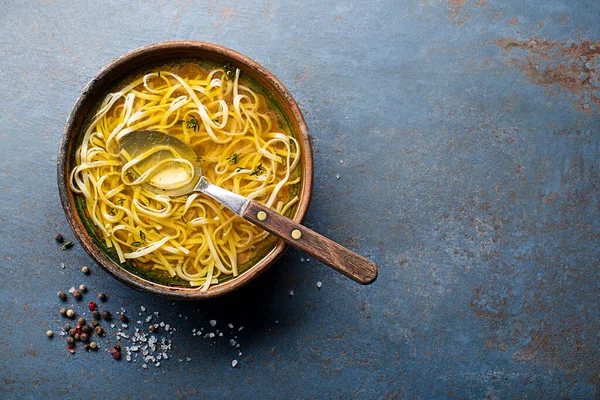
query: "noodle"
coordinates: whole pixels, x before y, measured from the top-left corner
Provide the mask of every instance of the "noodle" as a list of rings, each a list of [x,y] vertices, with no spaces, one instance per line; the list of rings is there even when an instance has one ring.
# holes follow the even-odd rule
[[[268,109],[264,99],[245,85],[237,68],[234,74],[222,67],[207,71],[196,65],[185,65],[175,73],[165,68],[139,77],[115,93],[108,94],[98,108],[76,153],[76,165],[70,176],[70,189],[84,197],[86,212],[98,229],[107,247],[114,249],[121,264],[130,258],[137,267],[156,270],[170,278],[178,278],[206,290],[221,279],[239,274],[239,267],[267,236],[266,232],[237,216],[210,197],[197,193],[188,196],[170,197],[146,190],[142,185],[154,171],[161,168],[160,162],[145,172],[138,171],[140,156],[123,164],[120,157],[119,144],[130,133],[142,130],[153,130],[168,133],[192,147],[199,157],[195,160],[185,160],[173,151],[174,160],[191,172],[196,162],[210,182],[261,203],[281,213],[286,213],[298,202],[298,196],[292,197],[289,189],[300,182],[298,165],[300,158],[298,141],[290,134],[279,128],[273,111]],[[141,158],[158,152],[171,150],[157,146]]]

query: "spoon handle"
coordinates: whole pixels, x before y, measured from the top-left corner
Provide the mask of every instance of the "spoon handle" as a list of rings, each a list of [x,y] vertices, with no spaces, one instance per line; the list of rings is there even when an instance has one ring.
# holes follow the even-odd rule
[[[279,237],[292,246],[312,256],[353,280],[364,285],[372,283],[376,279],[378,272],[376,264],[333,241],[258,203],[254,201],[250,201],[241,214],[242,217],[269,232]]]

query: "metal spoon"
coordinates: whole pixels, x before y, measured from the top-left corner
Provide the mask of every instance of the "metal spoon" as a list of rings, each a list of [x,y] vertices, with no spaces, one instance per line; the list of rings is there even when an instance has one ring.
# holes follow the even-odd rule
[[[205,178],[198,163],[192,161],[198,159],[193,149],[173,136],[157,131],[135,131],[125,136],[120,143],[121,158],[125,164],[133,158],[146,152],[157,146],[171,147],[183,158],[193,163],[193,173],[189,182],[185,183],[181,166],[165,164],[163,160],[174,157],[168,150],[158,152],[136,166],[140,173],[161,161],[167,166],[153,179],[149,179],[143,185],[147,190],[170,196],[181,196],[196,192],[201,192],[213,198],[241,217],[282,239],[292,246],[318,259],[325,264],[361,284],[370,284],[376,279],[378,271],[376,264],[365,258],[259,203],[210,183]],[[178,181],[183,183],[177,186]]]

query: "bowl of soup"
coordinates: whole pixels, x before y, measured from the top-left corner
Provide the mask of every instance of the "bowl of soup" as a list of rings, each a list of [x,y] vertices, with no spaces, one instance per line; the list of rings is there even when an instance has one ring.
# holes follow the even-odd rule
[[[68,221],[82,247],[109,274],[133,288],[178,299],[204,299],[228,293],[251,281],[275,263],[286,249],[283,242],[238,216],[216,201],[200,193],[172,196],[157,194],[135,183],[120,158],[119,144],[135,131],[159,131],[175,137],[191,147],[197,156],[188,162],[197,164],[210,182],[258,202],[300,223],[307,212],[312,192],[312,153],[307,126],[296,102],[281,82],[262,66],[242,54],[215,44],[190,41],[178,41],[150,45],[125,54],[101,70],[84,89],[68,117],[58,153],[58,183],[61,202]]]

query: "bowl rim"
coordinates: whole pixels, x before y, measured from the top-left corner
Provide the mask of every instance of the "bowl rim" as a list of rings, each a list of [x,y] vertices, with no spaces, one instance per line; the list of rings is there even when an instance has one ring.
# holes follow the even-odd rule
[[[262,259],[238,276],[227,281],[210,287],[207,291],[203,292],[198,288],[187,288],[161,285],[142,278],[117,265],[102,250],[96,246],[85,228],[76,210],[74,203],[74,195],[68,186],[71,169],[69,156],[76,137],[85,121],[86,116],[114,81],[123,78],[133,70],[146,64],[184,57],[208,58],[212,60],[230,62],[234,65],[242,67],[243,71],[259,82],[274,97],[296,132],[302,149],[302,175],[299,204],[292,218],[296,223],[301,223],[307,212],[311,201],[313,185],[313,159],[311,143],[307,125],[298,105],[288,90],[272,73],[252,59],[236,51],[213,43],[185,40],[183,41],[169,41],[147,45],[128,52],[111,62],[99,71],[85,86],[68,116],[60,141],[57,162],[57,177],[60,200],[68,222],[78,240],[86,252],[108,273],[121,282],[135,289],[160,295],[175,299],[196,300],[212,298],[232,292],[250,282],[274,264],[285,252],[287,246],[281,239]]]

